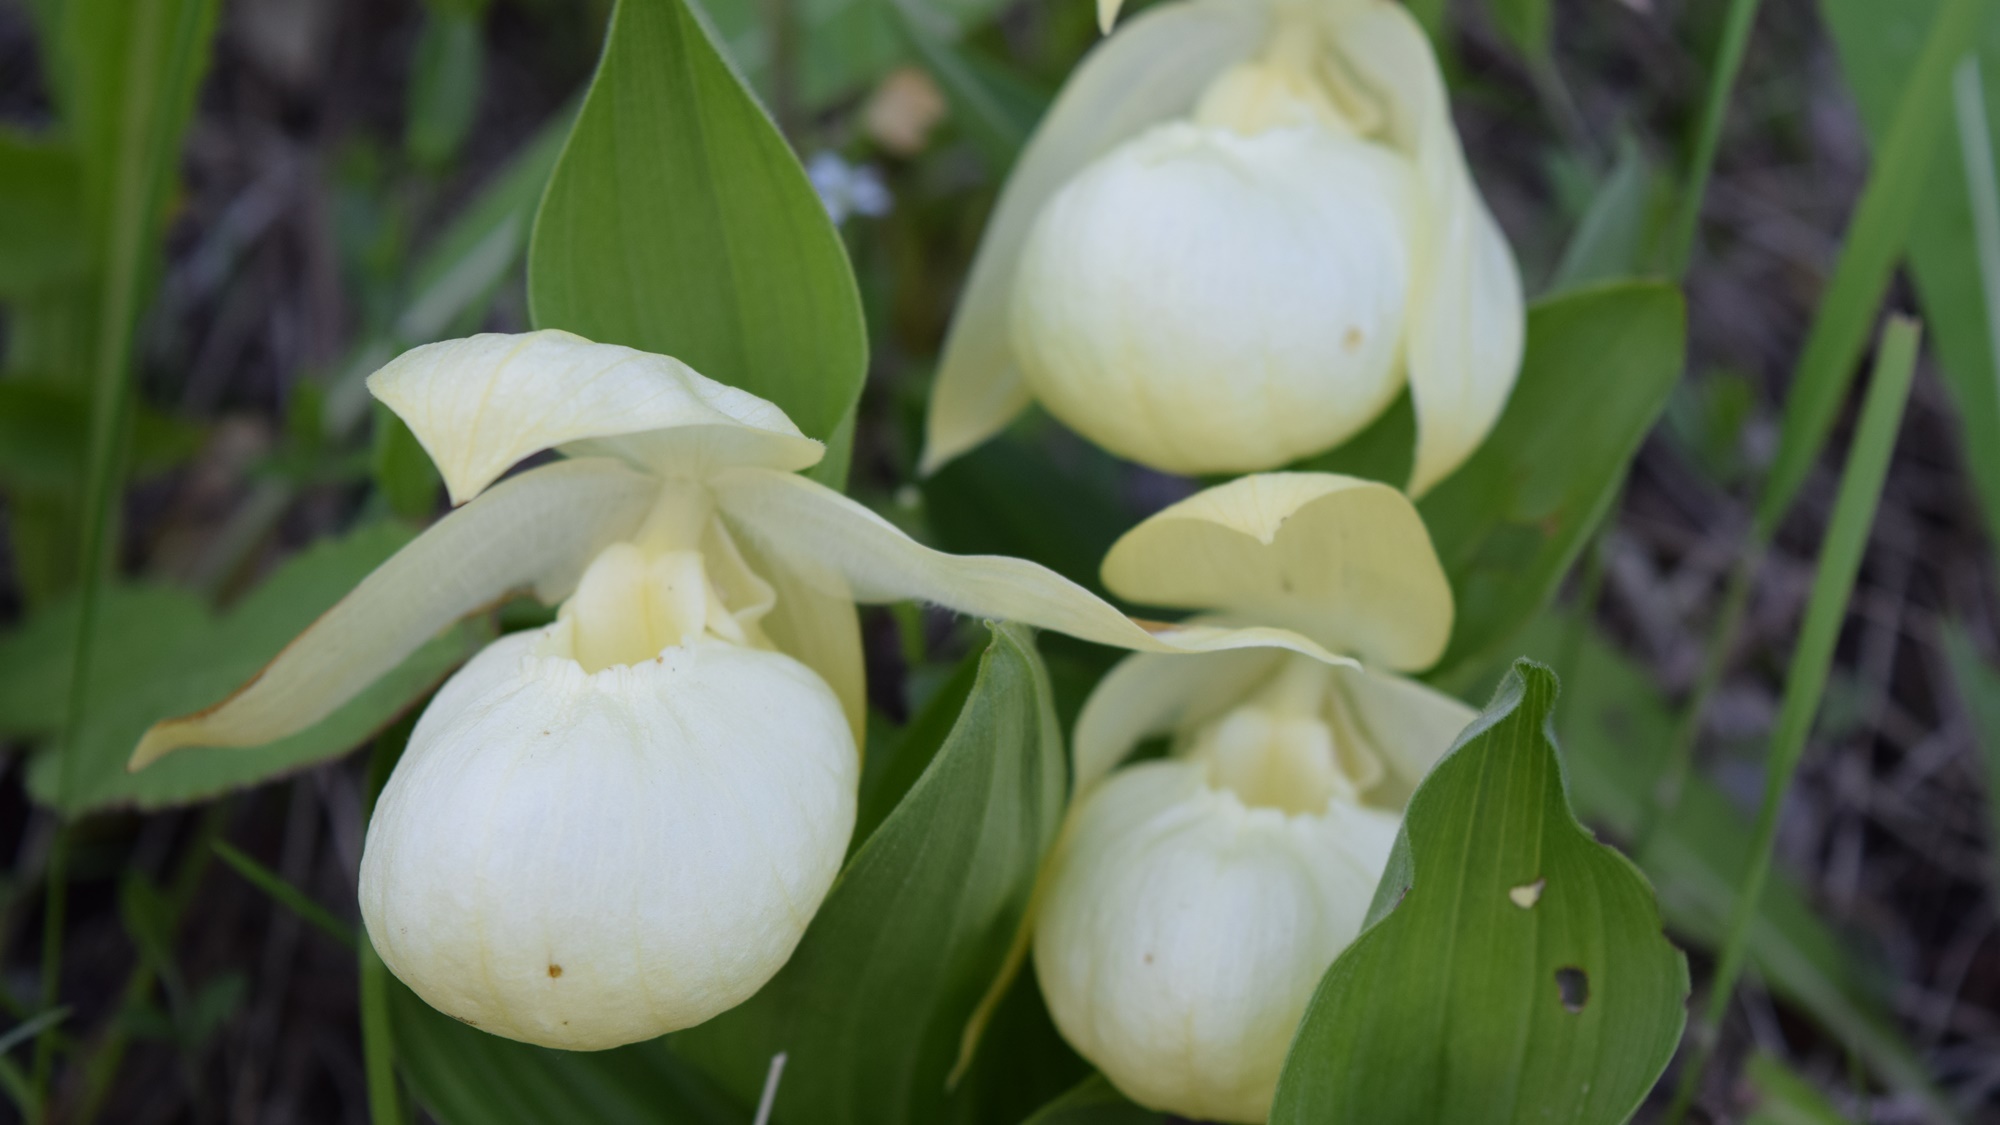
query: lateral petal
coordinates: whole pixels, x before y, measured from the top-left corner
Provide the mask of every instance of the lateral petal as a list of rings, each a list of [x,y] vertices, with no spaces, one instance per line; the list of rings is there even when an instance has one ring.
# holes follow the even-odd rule
[[[1023,244],[1043,205],[1084,166],[1152,125],[1190,114],[1208,82],[1232,64],[1253,55],[1266,37],[1270,19],[1267,5],[1249,0],[1181,0],[1149,9],[1091,51],[1064,86],[1011,173],[983,237],[946,340],[929,405],[921,471],[925,476],[999,432],[1031,400],[1009,346],[1009,306]]]
[[[1518,376],[1525,338],[1525,305],[1515,257],[1470,175],[1450,112],[1446,89],[1432,49],[1420,25],[1403,5],[1379,0],[1338,10],[1330,38],[1346,63],[1386,102],[1391,143],[1416,163],[1423,210],[1406,340],[1409,381],[1418,420],[1418,438],[1409,492],[1418,496],[1456,469],[1491,431]]]
[[[592,459],[553,464],[519,475],[441,520],[375,570],[234,694],[201,712],[155,723],[138,743],[128,768],[138,769],[173,750],[188,746],[257,746],[290,735],[317,722],[394,667],[446,625],[516,590],[533,589],[545,602],[557,601],[574,587],[584,567],[601,549],[635,532],[658,492],[658,480],[613,461]]]
[[[724,519],[739,538],[756,544],[765,558],[782,557],[799,577],[827,592],[863,603],[921,599],[965,614],[1013,621],[1103,644],[1145,652],[1201,652],[1254,647],[1286,648],[1329,663],[1354,664],[1304,637],[1283,629],[1262,627],[1234,628],[1196,623],[1140,625],[1082,587],[1037,564],[1009,557],[950,555],[925,547],[862,505],[803,477],[753,467],[720,471],[709,481]]]
[[[521,334],[485,334],[413,348],[368,377],[369,390],[406,422],[440,469],[455,504],[465,503],[523,458],[557,446],[574,455],[615,455],[662,474],[697,473],[714,464],[757,464],[789,471],[810,466],[824,454],[820,443],[804,436],[777,406],[744,391],[710,380],[677,360],[616,345],[595,343],[567,332],[547,330]]]
[[[1404,670],[1425,668],[1443,654],[1454,615],[1451,588],[1418,512],[1403,493],[1379,483],[1328,473],[1263,473],[1213,487],[1155,514],[1121,537],[1107,554],[1101,571],[1107,587],[1122,598],[1144,604],[1226,612],[1233,617],[1293,628],[1331,650],[1355,653],[1368,663]]]
[[[1073,794],[1080,797],[1086,789],[1107,774],[1146,739],[1171,733],[1187,723],[1196,723],[1219,714],[1238,703],[1258,683],[1270,676],[1285,655],[1277,649],[1245,649],[1193,655],[1138,653],[1125,658],[1100,680],[1081,710],[1072,736]]]

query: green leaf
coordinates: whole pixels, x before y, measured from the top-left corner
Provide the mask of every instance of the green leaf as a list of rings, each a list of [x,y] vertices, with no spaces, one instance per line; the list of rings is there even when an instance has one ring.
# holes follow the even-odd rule
[[[1165,1125],[1166,1116],[1138,1106],[1128,1100],[1100,1075],[1094,1075],[1042,1108],[1022,1125]]]
[[[483,82],[485,51],[480,13],[455,11],[444,5],[431,5],[417,48],[410,87],[404,140],[406,149],[419,164],[437,168],[446,164],[458,153],[475,118]]]
[[[1925,168],[1913,169],[1914,216],[1906,249],[1927,325],[1965,434],[1958,444],[1975,482],[1990,534],[2000,536],[2000,384],[1996,384],[1994,302],[2000,298],[2000,279],[1981,267],[1981,247],[1992,239],[1980,229],[1974,206],[1979,161],[1991,162],[2000,131],[2000,10],[1988,4],[1973,34],[1951,44],[1978,61],[1978,87],[1984,104],[1968,106],[1962,89],[1956,107],[1939,92],[1926,127],[1952,135],[1944,118],[1957,117],[1955,143],[1940,143],[1941,154]],[[1901,97],[1919,67],[1927,33],[1942,6],[1941,0],[1907,0],[1889,5],[1863,0],[1821,0],[1822,12],[1869,136],[1879,149],[1874,167],[1881,168]],[[1976,151],[1977,133],[1968,133],[1968,108],[1983,109],[1986,151]]]
[[[1407,1122],[1622,1121],[1636,1109],[1673,1054],[1684,1022],[1688,982],[1685,958],[1665,940],[1651,889],[1632,863],[1596,839],[1573,818],[1551,729],[1557,689],[1552,671],[1522,660],[1502,684],[1490,706],[1415,792],[1370,916],[1381,915],[1331,966],[1306,1010],[1280,1080],[1271,1122]]]
[[[1507,651],[1515,635],[1544,608],[1618,493],[1633,455],[1663,409],[1683,366],[1685,305],[1675,287],[1657,283],[1624,283],[1539,302],[1531,309],[1522,374],[1491,436],[1467,462],[1422,499],[1419,506],[1452,583],[1458,614],[1450,647],[1435,675],[1446,682],[1474,667],[1489,667]]]
[[[477,1031],[431,1008],[393,978],[386,983],[397,1062],[417,1101],[444,1125],[545,1125],[552,1122],[588,1122],[592,1125],[745,1125],[752,1116],[657,1040],[602,1052],[567,1052],[528,1045]]]
[[[1918,221],[1924,220],[1932,184],[1953,178],[1937,155],[1951,119],[1949,90],[1952,68],[1993,9],[1981,0],[1943,0],[1937,3],[1862,4],[1871,13],[1857,21],[1841,0],[1823,0],[1823,9],[1838,42],[1845,42],[1857,33],[1884,43],[1918,41],[1908,52],[1907,81],[1898,83],[1889,97],[1862,108],[1880,142],[1869,167],[1869,177],[1848,226],[1838,261],[1817,311],[1787,397],[1777,451],[1757,511],[1757,535],[1767,543],[1816,464],[1837,419],[1899,259],[1912,243]],[[1923,20],[1914,26],[1873,16],[1898,13]]]
[[[1571,795],[1582,817],[1624,839],[1634,839],[1644,827],[1663,758],[1669,751],[1676,719],[1651,676],[1591,629],[1578,630],[1573,619],[1551,613],[1520,640],[1523,651],[1566,661],[1562,722]],[[1750,961],[1768,987],[1815,1017],[1887,1082],[1920,1098],[1939,1119],[1955,1119],[1925,1063],[1899,1034],[1886,1002],[1888,984],[1877,967],[1881,957],[1857,951],[1815,914],[1803,889],[1782,871],[1774,872],[1751,932]],[[1678,804],[1651,830],[1645,847],[1633,856],[1656,887],[1662,910],[1675,934],[1712,947],[1721,939],[1740,875],[1753,851],[1752,829],[1742,810],[1711,782],[1691,776]]]
[[[1488,11],[1496,26],[1510,43],[1526,58],[1537,61],[1547,59],[1552,51],[1551,0],[1488,0]]]
[[[1067,770],[1045,673],[1028,630],[997,624],[964,709],[921,777],[845,868],[787,966],[751,1001],[675,1038],[676,1048],[702,1064],[742,1101],[754,1100],[772,1056],[783,1050],[789,1058],[775,1101],[773,1121],[815,1125],[933,1123],[945,1115],[947,1075],[960,1050],[961,1032],[1003,963],[1024,916],[1036,871],[1061,821]]]
[[[909,57],[909,46],[890,4],[872,0],[800,0],[790,9],[795,47],[793,80],[800,100],[806,109],[817,111],[860,91]],[[759,92],[768,96],[774,88],[771,7],[762,0],[703,0],[701,6],[732,59]],[[911,0],[934,37],[944,42],[955,42],[974,27],[991,19],[1003,6],[1000,0]]]
[[[1602,282],[1636,277],[1650,272],[1655,248],[1671,199],[1667,183],[1638,142],[1628,134],[1620,139],[1616,163],[1600,185],[1547,286],[1550,292],[1559,293]]]
[[[1848,1119],[1843,1116],[1807,1081],[1793,1072],[1778,1058],[1768,1053],[1759,1053],[1751,1059],[1746,1071],[1749,1084],[1757,1092],[1754,1106],[1743,1125],[1849,1125]]]
[[[779,405],[808,435],[828,441],[855,407],[867,367],[867,343],[858,291],[837,232],[791,150],[724,60],[685,0],[621,0],[614,11],[602,60],[541,206],[530,246],[529,291],[535,324],[679,358],[711,378],[748,390]]]
[[[16,378],[0,380],[0,489],[66,494],[80,486],[87,452],[89,407],[81,388],[70,384]],[[199,449],[204,433],[197,427],[144,407],[138,410],[128,442],[130,475],[138,479],[161,472],[184,462]]]
[[[73,152],[67,147],[0,128],[0,294],[15,295],[81,275],[88,265],[90,249],[80,198],[82,173]]]
[[[371,466],[376,486],[396,516],[411,521],[422,521],[434,512],[442,480],[429,456],[405,423],[385,406],[377,402],[374,412],[374,433]]]
[[[139,736],[151,722],[211,705],[250,678],[298,633],[414,535],[399,525],[378,525],[311,548],[288,562],[228,613],[212,617],[191,594],[157,588],[108,586],[97,618],[89,695],[92,705],[74,748],[67,811],[74,813],[115,806],[154,808],[204,799],[230,789],[256,784],[346,752],[420,698],[493,636],[490,623],[475,618],[444,632],[327,719],[292,737],[256,749],[185,749],[138,773],[127,773],[125,763]],[[43,737],[58,728],[78,612],[73,597],[52,605],[0,640],[0,729]],[[30,766],[30,794],[46,804],[56,802],[53,756],[45,751]]]

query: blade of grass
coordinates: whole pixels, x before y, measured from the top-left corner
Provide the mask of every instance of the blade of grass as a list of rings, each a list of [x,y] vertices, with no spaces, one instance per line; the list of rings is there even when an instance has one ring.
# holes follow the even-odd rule
[[[1825,444],[1899,257],[1904,251],[1943,126],[1947,75],[1971,36],[1982,8],[1978,0],[1946,0],[1933,20],[1910,85],[1905,88],[1846,232],[1846,241],[1796,366],[1784,414],[1778,453],[1764,484],[1746,544],[1738,554],[1721,611],[1711,630],[1701,678],[1686,701],[1640,839],[1673,808],[1689,771],[1708,701],[1718,685],[1739,632],[1755,571]]]
[[[213,852],[254,886],[313,926],[350,949],[357,948],[354,930],[278,874],[224,841],[218,840],[213,845]]]
[[[1683,188],[1665,243],[1665,265],[1670,277],[1684,276],[1691,258],[1701,212],[1729,106],[1761,0],[1732,0],[1710,69],[1710,79]]]
[[[1974,222],[1976,250],[1986,310],[1986,319],[1994,371],[2000,378],[2000,183],[1996,183],[1995,163],[1987,117],[1980,60],[1976,54],[1968,53],[1954,76],[1954,100],[1963,169]]]
[[[0,1055],[4,1055],[14,1047],[37,1036],[45,1029],[53,1028],[70,1015],[71,1009],[66,1006],[46,1011],[23,1022],[0,1036]]]
[[[1884,329],[1859,428],[1838,493],[1834,515],[1823,544],[1803,627],[1790,665],[1778,723],[1772,739],[1752,856],[1740,883],[1706,1005],[1695,1029],[1696,1058],[1683,1072],[1667,1121],[1680,1122],[1717,1047],[1717,1031],[1745,963],[1749,935],[1770,871],[1779,811],[1799,765],[1818,709],[1888,469],[1914,373],[1921,330],[1916,320],[1892,315]]]

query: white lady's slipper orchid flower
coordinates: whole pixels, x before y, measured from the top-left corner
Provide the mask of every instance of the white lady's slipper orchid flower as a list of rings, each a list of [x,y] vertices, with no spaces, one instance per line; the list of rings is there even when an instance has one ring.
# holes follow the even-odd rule
[[[1420,494],[1459,466],[1492,428],[1518,374],[1526,320],[1517,265],[1465,167],[1436,62],[1419,24],[1393,0],[1179,0],[1150,10],[1107,41],[1077,71],[1023,155],[986,234],[949,336],[931,402],[924,465],[928,472],[990,437],[1033,398],[1070,427],[1118,455],[1173,473],[1232,473],[1271,469],[1337,445],[1373,421],[1408,385],[1419,421],[1410,492]]]
[[[1475,716],[1474,710],[1415,681],[1383,671],[1326,665],[1283,652],[1245,650],[1185,657],[1132,656],[1112,670],[1085,705],[1075,735],[1076,800],[1039,887],[1032,953],[1048,1008],[1064,1037],[1127,1095],[1147,1107],[1201,1120],[1265,1121],[1292,1034],[1322,974],[1359,931],[1414,786]],[[1226,620],[1281,622],[1372,665],[1411,671],[1437,660],[1453,619],[1450,590],[1414,506],[1392,487],[1324,474],[1264,474],[1210,489],[1147,520],[1115,544],[1104,565],[1105,584],[1130,601],[1218,610]],[[1170,737],[1168,757],[1112,770],[1145,739]]]
[[[523,588],[561,606],[552,625],[498,639],[449,680],[422,716],[379,802],[365,842],[359,897],[369,937],[389,968],[435,1008],[505,1037],[570,1049],[609,1048],[696,1024],[747,999],[786,962],[837,873],[854,821],[864,695],[855,602],[908,597],[1156,654],[1273,645],[1339,662],[1313,642],[1282,630],[1138,625],[1074,584],[1026,561],[931,552],[841,494],[792,474],[823,454],[775,406],[658,356],[548,331],[516,336],[487,335],[413,349],[370,377],[369,389],[412,427],[461,506],[387,561],[233,696],[200,713],[155,724],[134,751],[134,769],[184,745],[251,746],[286,737],[331,713],[450,622]],[[553,446],[570,457],[492,484],[517,461]]]

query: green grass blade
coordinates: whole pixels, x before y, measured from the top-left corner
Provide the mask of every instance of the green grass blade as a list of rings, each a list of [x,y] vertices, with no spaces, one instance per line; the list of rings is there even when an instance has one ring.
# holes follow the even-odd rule
[[[212,845],[216,855],[256,887],[307,922],[350,949],[357,948],[354,930],[278,874],[227,843],[219,840]]]
[[[1789,391],[1777,455],[1767,478],[1756,514],[1757,535],[1765,543],[1791,506],[1830,434],[1895,266],[1904,252],[1948,116],[1948,85],[1955,63],[1971,41],[1984,8],[1979,0],[1947,0],[1933,21],[1921,56],[1900,99],[1891,128],[1873,157],[1870,176],[1847,229],[1846,242],[1819,308]]]
[[[1680,1121],[1714,1052],[1717,1030],[1745,963],[1751,927],[1770,871],[1779,810],[1790,787],[1817,714],[1841,628],[1872,525],[1914,373],[1921,330],[1915,320],[1892,316],[1883,332],[1873,379],[1821,554],[1805,619],[1789,670],[1777,727],[1773,736],[1752,856],[1741,881],[1708,998],[1695,1034],[1699,1055],[1683,1073],[1669,1121]]]
[[[1847,229],[1845,244],[1794,372],[1782,424],[1779,449],[1763,487],[1752,528],[1729,579],[1729,592],[1709,635],[1701,678],[1688,698],[1663,768],[1649,825],[1669,811],[1689,770],[1705,711],[1738,635],[1756,568],[1826,442],[1897,260],[1904,252],[1943,125],[1947,74],[1954,59],[1968,41],[1982,9],[1977,0],[1946,0],[1933,20],[1912,78],[1900,95],[1891,125],[1874,157],[1871,175]]]
[[[2000,373],[2000,183],[1996,183],[1995,161],[1985,103],[1984,85],[1979,57],[1969,54],[1960,64],[1954,76],[1954,102],[1964,176],[1974,224],[1976,258],[1982,285],[1992,369]]]
[[[1761,0],[1732,0],[1710,71],[1710,81],[1682,193],[1672,221],[1666,244],[1666,264],[1669,276],[1681,277],[1686,271],[1696,237],[1701,210],[1719,146],[1722,128]]]

